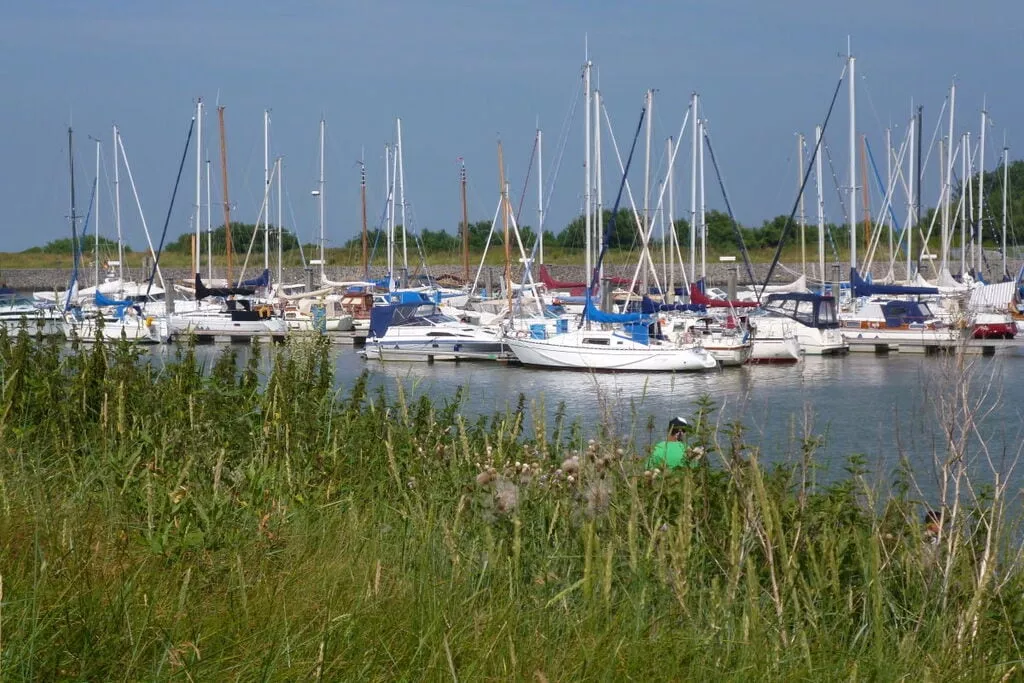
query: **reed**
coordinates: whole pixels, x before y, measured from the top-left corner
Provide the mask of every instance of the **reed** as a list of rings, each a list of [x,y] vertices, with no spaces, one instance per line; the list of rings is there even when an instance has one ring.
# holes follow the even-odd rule
[[[738,423],[721,425],[707,397],[694,404],[694,417],[708,466],[679,474],[643,470],[644,430],[611,430],[591,442],[558,411],[549,430],[537,419],[523,432],[524,401],[507,412],[474,419],[463,413],[462,396],[435,402],[408,386],[394,397],[370,390],[365,376],[349,387],[335,388],[326,344],[295,343],[240,365],[230,349],[208,368],[186,346],[160,368],[139,358],[128,344],[66,349],[52,341],[0,335],[0,674],[9,679],[517,679],[814,678],[1008,679],[1020,674],[1024,611],[1016,525],[1004,480],[994,493],[954,497],[955,479],[968,491],[969,472],[946,467],[951,483],[941,503],[957,511],[934,544],[921,522],[923,508],[913,486],[874,487],[855,458],[848,478],[825,485],[812,475],[818,438],[806,417],[796,460],[771,467]],[[963,398],[949,415],[964,420]]]

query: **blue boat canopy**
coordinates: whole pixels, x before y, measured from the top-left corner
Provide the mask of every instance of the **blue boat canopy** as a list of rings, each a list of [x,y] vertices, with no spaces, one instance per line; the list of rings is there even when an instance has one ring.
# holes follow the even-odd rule
[[[935,295],[939,294],[939,289],[932,287],[920,287],[893,285],[875,285],[864,280],[860,275],[855,268],[851,268],[851,284],[853,288],[853,295],[857,297],[877,295]]]

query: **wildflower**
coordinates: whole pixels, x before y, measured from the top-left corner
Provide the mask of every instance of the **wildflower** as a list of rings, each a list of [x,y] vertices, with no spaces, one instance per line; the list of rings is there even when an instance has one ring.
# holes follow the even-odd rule
[[[567,474],[574,474],[579,472],[579,460],[577,456],[574,455],[562,462],[561,469]]]
[[[487,486],[491,482],[492,476],[489,470],[485,470],[476,475],[476,483],[481,486]]]
[[[416,487],[416,482],[415,478],[410,478],[408,482],[407,483],[407,487],[410,489],[415,489]]]
[[[187,488],[184,486],[178,486],[175,490],[170,493],[169,494],[172,504],[177,505],[184,499],[187,494]]]
[[[573,484],[575,481],[575,477],[572,475],[568,475],[567,480],[567,481],[569,484]]]
[[[497,482],[495,487],[494,500],[495,508],[499,513],[508,515],[515,511],[518,505],[518,488],[508,480],[502,479]]]
[[[611,490],[610,485],[604,479],[593,482],[588,488],[585,493],[586,507],[586,513],[588,517],[595,517],[606,512],[610,504]]]

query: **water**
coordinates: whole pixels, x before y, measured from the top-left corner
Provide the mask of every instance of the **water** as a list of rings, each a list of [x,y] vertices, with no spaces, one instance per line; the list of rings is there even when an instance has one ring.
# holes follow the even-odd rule
[[[955,389],[954,359],[939,356],[851,354],[838,358],[807,357],[797,365],[747,366],[708,373],[674,375],[617,374],[541,370],[487,363],[386,363],[362,360],[352,348],[343,346],[333,349],[336,383],[343,393],[364,370],[370,372],[370,384],[394,396],[396,384],[401,381],[408,396],[445,400],[463,386],[463,413],[469,418],[515,409],[521,393],[526,397],[527,413],[544,410],[548,424],[563,403],[567,421],[578,420],[589,438],[603,420],[619,433],[635,437],[639,451],[660,438],[671,416],[692,416],[698,396],[708,394],[719,408],[718,420],[740,419],[745,426],[747,442],[761,449],[763,461],[772,462],[797,457],[806,422],[809,433],[823,438],[816,457],[826,480],[842,474],[851,454],[862,454],[878,481],[889,481],[902,455],[921,477],[919,484],[924,494],[935,492],[933,457],[944,450],[939,403]],[[1024,437],[1024,385],[1014,380],[1024,366],[1024,356],[1019,353],[972,359],[972,397],[986,396],[979,429],[998,469],[1008,471],[1008,460],[1018,453]],[[975,439],[970,454],[984,481],[992,478]],[[199,347],[198,351],[209,365],[220,347]],[[249,349],[238,346],[241,363]]]

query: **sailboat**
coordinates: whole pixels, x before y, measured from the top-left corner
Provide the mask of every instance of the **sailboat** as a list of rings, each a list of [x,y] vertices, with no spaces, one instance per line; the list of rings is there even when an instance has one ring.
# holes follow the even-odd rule
[[[617,198],[593,270],[591,283],[586,289],[583,316],[577,328],[549,336],[542,327],[528,333],[512,332],[506,339],[507,344],[520,362],[526,365],[556,369],[570,369],[655,372],[660,371],[703,371],[718,368],[718,363],[708,351],[698,345],[688,346],[669,341],[658,332],[657,320],[651,313],[611,313],[598,309],[593,303],[592,292],[596,289],[604,257],[608,248],[623,189],[640,131],[638,126],[624,170]],[[641,125],[647,113],[646,105],[641,114]],[[645,248],[640,260],[649,257]]]

